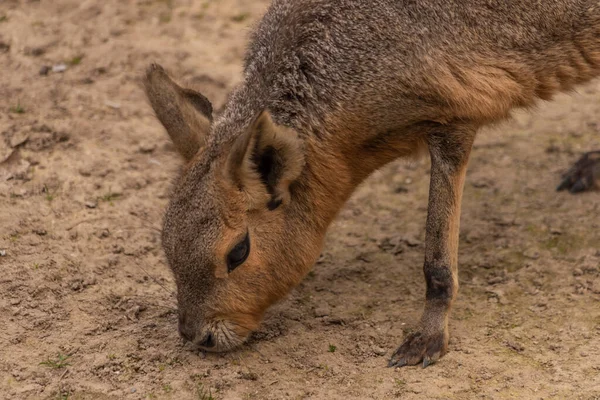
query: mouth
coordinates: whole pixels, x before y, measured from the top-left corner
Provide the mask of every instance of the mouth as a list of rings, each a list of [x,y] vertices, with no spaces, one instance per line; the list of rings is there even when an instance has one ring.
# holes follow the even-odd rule
[[[233,349],[244,343],[248,336],[248,335],[243,336],[237,333],[234,324],[229,321],[224,321],[222,320],[211,323],[204,327],[202,335],[197,336],[201,339],[193,341],[195,346],[205,351],[212,352],[225,352]]]

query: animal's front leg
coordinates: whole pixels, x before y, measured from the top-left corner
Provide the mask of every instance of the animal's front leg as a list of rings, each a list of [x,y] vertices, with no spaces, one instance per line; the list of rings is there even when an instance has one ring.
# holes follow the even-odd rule
[[[404,342],[396,351],[389,362],[389,366],[415,365],[422,362],[424,367],[436,361],[447,352],[448,342],[448,318],[451,306],[458,289],[457,264],[459,227],[462,193],[468,160],[475,132],[473,128],[457,128],[439,127],[428,135],[428,144],[432,163],[427,222],[426,227],[426,247],[424,269],[426,284],[426,299],[424,312],[417,330],[406,338]]]

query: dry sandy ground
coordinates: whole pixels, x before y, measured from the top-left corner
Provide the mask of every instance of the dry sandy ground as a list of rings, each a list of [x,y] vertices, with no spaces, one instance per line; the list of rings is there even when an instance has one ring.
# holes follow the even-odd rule
[[[145,100],[139,78],[147,64],[157,60],[183,81],[197,86],[220,107],[228,90],[238,81],[248,27],[261,16],[267,0],[82,1],[78,0],[1,0],[0,11],[0,158],[11,157],[0,165],[0,277],[0,399],[419,399],[600,399],[600,192],[574,196],[553,191],[562,172],[586,150],[600,149],[600,83],[590,84],[571,97],[563,96],[532,114],[518,113],[513,121],[480,134],[467,178],[462,220],[460,294],[451,321],[451,352],[432,368],[387,369],[385,362],[420,315],[425,288],[421,272],[428,179],[428,160],[395,163],[374,174],[357,192],[331,228],[322,258],[304,283],[272,311],[262,328],[243,349],[226,355],[199,354],[182,343],[177,333],[173,282],[164,260],[159,239],[161,216],[179,160]],[[40,75],[40,68],[63,63],[67,70]]]

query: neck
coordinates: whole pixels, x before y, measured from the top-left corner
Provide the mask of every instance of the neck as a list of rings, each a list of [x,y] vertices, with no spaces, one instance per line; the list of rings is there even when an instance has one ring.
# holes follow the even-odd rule
[[[356,188],[375,170],[398,158],[415,154],[422,145],[415,134],[408,127],[400,132],[387,132],[379,135],[376,130],[357,122],[335,130],[319,137],[312,135],[305,137],[305,147],[306,167],[298,182],[296,193],[300,212],[311,217],[301,219],[309,221],[317,232],[324,232]]]
[[[322,147],[322,143],[316,142],[309,137],[306,141],[306,165],[304,171],[298,180],[297,198],[300,211],[304,214],[308,213],[311,218],[303,218],[307,223],[312,224],[317,232],[324,232],[355,189],[357,185],[351,170],[343,158],[334,152],[329,152]]]

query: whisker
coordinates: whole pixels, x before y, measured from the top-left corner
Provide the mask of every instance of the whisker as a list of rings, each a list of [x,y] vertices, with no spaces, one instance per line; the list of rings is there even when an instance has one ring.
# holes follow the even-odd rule
[[[103,217],[90,218],[81,220],[70,226],[65,229],[69,231],[82,224],[86,223],[90,223],[107,220],[111,220],[120,219],[119,217],[115,217],[101,216]],[[152,226],[143,225],[142,228],[149,229],[153,230],[159,233],[162,233],[162,229]],[[126,229],[130,230],[135,229],[140,229],[137,227],[122,227],[119,229]],[[149,222],[144,220],[143,220],[145,222]]]
[[[166,288],[165,286],[156,279],[144,268],[137,262],[133,263],[142,270],[153,282],[159,286],[172,297],[175,297],[175,293]]]
[[[131,213],[129,214],[135,217],[148,224],[147,228],[152,229],[160,233],[162,233],[162,229],[155,227],[153,222],[147,219],[146,218],[134,213]]]
[[[137,295],[134,297],[144,299],[148,306],[150,306],[160,308],[170,311],[176,312],[177,310],[175,304],[169,306],[156,303],[153,303],[155,302],[147,300],[150,298],[147,296],[141,295]],[[151,299],[154,300],[156,299]]]

